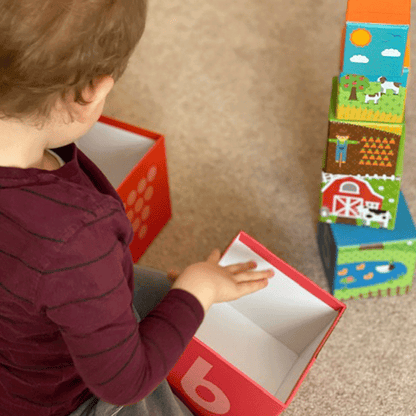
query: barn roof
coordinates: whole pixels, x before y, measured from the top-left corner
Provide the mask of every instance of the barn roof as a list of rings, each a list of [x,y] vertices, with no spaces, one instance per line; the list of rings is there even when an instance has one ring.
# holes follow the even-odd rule
[[[346,21],[352,22],[388,24],[399,25],[410,25],[410,16],[411,0],[348,0],[346,17]]]
[[[384,199],[384,197],[373,190],[373,189],[368,182],[363,179],[359,178],[355,176],[348,175],[348,176],[339,175],[334,175],[331,180],[329,180],[327,184],[321,189],[321,193],[322,193],[326,192],[329,187],[333,186],[336,182],[340,181],[345,182],[352,181],[352,182],[356,181],[364,185],[365,185],[372,195],[382,200]]]

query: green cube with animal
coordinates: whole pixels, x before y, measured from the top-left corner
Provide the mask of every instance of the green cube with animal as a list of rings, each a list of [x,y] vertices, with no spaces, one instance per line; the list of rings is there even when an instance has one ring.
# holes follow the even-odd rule
[[[337,100],[336,117],[341,120],[360,121],[367,121],[389,123],[402,123],[404,119],[405,107],[405,103],[407,92],[407,81],[409,72],[409,68],[404,68],[403,74],[398,77],[384,77],[386,76],[340,73],[337,90],[338,92]]]
[[[391,296],[407,294],[412,286],[416,260],[416,229],[410,212],[402,192],[400,192],[396,225],[394,231],[364,227],[355,227],[343,224],[318,223],[318,243],[321,258],[330,287],[330,291],[336,299],[344,300],[354,298],[365,298]]]

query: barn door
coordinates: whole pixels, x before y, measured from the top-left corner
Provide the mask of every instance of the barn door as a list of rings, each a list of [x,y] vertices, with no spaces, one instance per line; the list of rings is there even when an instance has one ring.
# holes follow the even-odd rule
[[[363,206],[363,198],[344,196],[335,195],[333,202],[333,207],[332,211],[334,215],[351,218],[359,218],[360,216],[358,208]]]

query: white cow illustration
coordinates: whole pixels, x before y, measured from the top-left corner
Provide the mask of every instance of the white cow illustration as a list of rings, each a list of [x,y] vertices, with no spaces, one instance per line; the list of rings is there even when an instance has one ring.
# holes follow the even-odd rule
[[[369,226],[372,220],[380,224],[380,227],[387,228],[389,221],[392,217],[389,211],[373,209],[366,207],[361,206],[357,208],[357,209],[365,225]]]

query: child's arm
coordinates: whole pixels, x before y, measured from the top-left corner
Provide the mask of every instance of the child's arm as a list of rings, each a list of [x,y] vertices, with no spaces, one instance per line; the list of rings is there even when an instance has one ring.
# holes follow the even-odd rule
[[[93,217],[88,213],[82,215],[89,216],[84,220],[75,221],[71,216],[71,227],[61,242],[55,243],[54,248],[44,254],[41,260],[45,267],[36,290],[35,310],[49,322],[48,328],[55,341],[51,343],[49,355],[54,362],[64,362],[63,374],[71,383],[72,389],[80,392],[87,388],[103,401],[119,405],[129,405],[140,401],[150,393],[165,379],[192,339],[204,317],[203,307],[197,299],[189,293],[181,290],[169,291],[163,300],[148,316],[138,323],[131,306],[132,298],[133,268],[127,235],[121,234],[120,230],[129,229],[124,225],[128,220],[123,211],[115,212],[110,205],[100,212],[100,217]],[[62,223],[67,219],[61,218]]]

